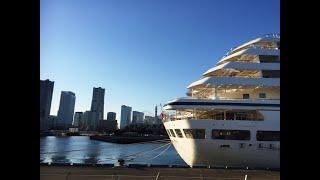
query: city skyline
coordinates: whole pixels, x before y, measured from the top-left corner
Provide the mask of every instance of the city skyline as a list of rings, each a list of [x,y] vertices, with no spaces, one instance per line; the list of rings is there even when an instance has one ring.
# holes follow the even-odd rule
[[[154,106],[185,94],[188,85],[207,69],[213,66],[224,54],[228,49],[263,34],[279,32],[279,1],[245,1],[235,7],[233,1],[179,1],[127,1],[86,1],[82,0],[74,1],[49,1],[41,0],[40,14],[41,18],[40,78],[44,80],[48,79],[55,82],[50,115],[57,115],[61,91],[71,91],[75,93],[77,98],[74,110],[84,112],[90,108],[92,87],[102,87],[106,89],[104,109],[104,115],[108,112],[116,112],[118,122],[120,119],[121,105],[133,106],[133,110],[153,112]]]
[[[115,113],[116,115],[116,112],[109,111],[105,111],[105,109],[103,107],[105,103],[104,100],[105,99],[104,95],[104,91],[105,89],[101,87],[93,87],[93,96],[95,96],[95,91],[98,90],[102,89],[103,91],[103,96],[101,100],[102,100],[101,105],[98,106],[102,106],[102,109],[104,109],[101,116],[104,118],[100,120],[105,120],[107,119],[107,115],[104,116],[104,114]],[[95,107],[98,105],[93,105],[95,100],[95,98],[92,98],[90,107],[92,107],[89,110],[79,111],[74,110],[76,111],[73,113],[80,112],[84,113],[86,111],[95,111],[93,107]],[[40,79],[40,81],[47,82],[51,82],[53,83],[54,81],[50,79]],[[64,90],[60,92],[60,96],[59,101],[60,102],[61,97],[61,93],[70,92],[76,94],[76,93],[66,90]],[[146,112],[146,113],[151,115],[153,113],[149,111],[140,111],[142,112]],[[58,115],[58,111],[56,114],[52,114],[52,112],[51,112],[47,115],[51,115],[56,116]],[[52,85],[52,90],[50,91],[54,91],[54,87]],[[53,103],[49,103],[49,108],[52,104]],[[126,104],[122,104],[121,106],[126,106]],[[141,112],[136,109],[135,111],[139,112]],[[157,109],[157,107],[158,106],[157,104],[155,108]],[[156,109],[156,114],[157,112],[157,110]],[[117,118],[114,119],[118,120]],[[58,110],[59,112],[59,107]],[[51,100],[49,101],[51,102]],[[120,108],[121,110],[121,107]],[[120,120],[120,117],[119,118]]]

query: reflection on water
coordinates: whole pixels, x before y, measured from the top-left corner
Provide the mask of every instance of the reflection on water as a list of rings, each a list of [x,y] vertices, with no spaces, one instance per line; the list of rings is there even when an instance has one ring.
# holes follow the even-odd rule
[[[117,163],[118,159],[122,158],[126,160],[126,163],[149,164],[175,164],[186,165],[180,157],[173,147],[165,144],[154,144],[150,143],[144,144],[117,144],[97,141],[88,139],[90,137],[83,136],[61,137],[48,136],[46,137],[40,137],[40,162],[49,162],[72,163],[110,163],[114,164]],[[167,149],[163,154],[162,152],[166,149]]]

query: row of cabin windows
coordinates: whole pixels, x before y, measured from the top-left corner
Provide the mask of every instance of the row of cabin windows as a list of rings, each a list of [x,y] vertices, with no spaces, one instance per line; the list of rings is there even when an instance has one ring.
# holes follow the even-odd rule
[[[213,130],[212,131],[212,139],[227,140],[250,140],[251,135],[249,130],[231,130],[219,129],[215,129]],[[280,131],[257,131],[256,136],[257,141],[280,141]],[[195,139],[205,139],[205,129],[183,129],[186,138]],[[170,137],[176,137],[183,138],[182,130],[178,129],[170,129],[166,131]]]
[[[260,112],[256,111],[229,111],[223,112],[205,111],[199,111],[196,115],[198,119],[205,119],[224,120],[240,120],[257,121],[261,121],[264,119],[262,114]]]
[[[259,98],[266,98],[266,93],[259,93]],[[243,99],[249,99],[250,97],[250,95],[248,94],[243,94]]]

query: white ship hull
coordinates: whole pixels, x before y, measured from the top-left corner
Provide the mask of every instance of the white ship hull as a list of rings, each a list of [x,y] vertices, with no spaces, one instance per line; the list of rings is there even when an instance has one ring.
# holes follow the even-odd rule
[[[171,136],[170,138],[175,148],[181,157],[189,166],[204,165],[214,167],[239,167],[262,168],[280,168],[280,142],[269,141],[257,142],[255,136],[255,132],[258,130],[280,130],[274,127],[280,127],[279,124],[273,124],[275,123],[279,123],[279,119],[271,123],[248,121],[232,121],[194,120],[174,121],[164,122],[164,125],[167,130],[172,129],[206,129],[205,139],[190,139],[185,137],[181,138]],[[235,129],[250,130],[252,135],[251,140],[220,140],[211,138],[211,132],[213,128],[222,129]]]

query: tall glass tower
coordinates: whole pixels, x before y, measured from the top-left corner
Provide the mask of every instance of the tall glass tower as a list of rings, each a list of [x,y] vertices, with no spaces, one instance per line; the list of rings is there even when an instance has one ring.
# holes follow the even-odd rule
[[[48,127],[48,120],[50,113],[52,98],[53,90],[54,86],[54,82],[47,79],[48,80],[40,80],[40,129],[47,129]]]

